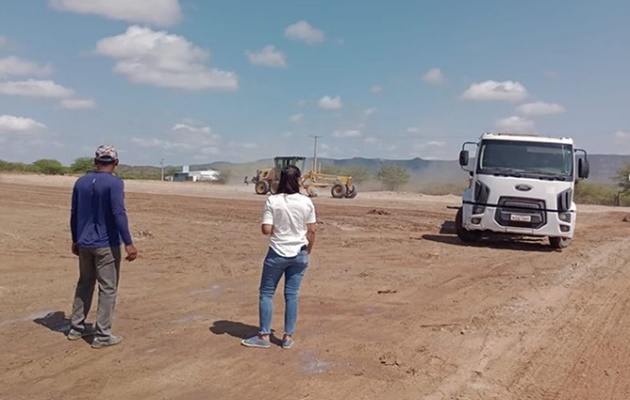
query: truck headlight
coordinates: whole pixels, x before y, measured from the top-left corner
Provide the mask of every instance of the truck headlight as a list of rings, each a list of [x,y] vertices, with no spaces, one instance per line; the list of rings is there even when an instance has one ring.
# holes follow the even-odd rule
[[[569,211],[570,209],[573,198],[573,193],[571,189],[568,189],[558,194],[557,199],[557,208],[560,213],[565,213]]]
[[[570,223],[572,218],[572,216],[570,212],[561,212],[563,213],[559,213],[559,219],[564,222]]]
[[[488,200],[490,192],[490,188],[486,185],[479,181],[474,182],[474,202],[476,203],[473,209],[473,214],[480,214],[484,213],[486,204]]]
[[[483,214],[485,210],[485,206],[479,205],[475,205],[472,210],[472,214]]]

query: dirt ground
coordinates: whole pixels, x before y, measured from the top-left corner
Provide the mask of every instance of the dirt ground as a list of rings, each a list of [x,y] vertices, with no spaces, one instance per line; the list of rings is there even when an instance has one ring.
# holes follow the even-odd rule
[[[378,399],[625,400],[630,399],[630,282],[628,278],[630,223],[622,222],[627,209],[580,206],[576,239],[568,249],[553,252],[546,243],[507,243],[494,241],[474,246],[462,246],[451,229],[458,197],[435,197],[398,193],[360,193],[356,199],[335,200],[324,194],[314,199],[320,221],[317,241],[301,293],[296,342],[293,349],[251,349],[240,346],[240,339],[257,332],[257,287],[267,242],[258,229],[264,197],[253,194],[253,188],[162,182],[126,182],[128,211],[140,258],[123,266],[113,331],[125,338],[120,346],[94,351],[85,341],[69,342],[64,336],[77,275],[77,259],[70,253],[69,214],[71,179],[2,175],[0,181],[0,399],[84,399],[90,395],[105,399]],[[274,330],[282,335],[283,298],[280,286],[275,301]]]

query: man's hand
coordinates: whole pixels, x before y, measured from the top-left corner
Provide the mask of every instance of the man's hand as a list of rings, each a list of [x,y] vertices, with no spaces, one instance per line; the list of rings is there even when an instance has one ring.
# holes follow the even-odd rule
[[[125,248],[127,255],[128,256],[124,259],[130,262],[135,260],[137,257],[138,252],[136,248],[132,245],[126,245]]]
[[[71,249],[73,254],[77,256],[79,255],[79,248],[77,243],[73,243]]]

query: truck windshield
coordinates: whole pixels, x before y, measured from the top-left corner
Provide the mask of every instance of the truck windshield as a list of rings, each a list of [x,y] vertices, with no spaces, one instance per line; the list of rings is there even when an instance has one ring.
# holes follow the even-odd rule
[[[573,150],[571,144],[532,142],[526,141],[490,140],[485,140],[481,142],[477,173],[514,176],[549,178],[563,180],[571,179],[573,174]]]

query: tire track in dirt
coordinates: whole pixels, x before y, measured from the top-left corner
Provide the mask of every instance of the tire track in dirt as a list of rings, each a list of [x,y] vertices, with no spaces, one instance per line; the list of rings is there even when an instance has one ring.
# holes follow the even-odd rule
[[[531,299],[522,315],[524,319],[511,329],[503,323],[496,321],[502,328],[495,334],[490,333],[477,355],[472,354],[459,367],[456,373],[445,379],[437,390],[424,398],[427,400],[479,396],[486,399],[627,399],[627,383],[615,386],[625,397],[604,397],[601,388],[585,395],[586,388],[576,389],[576,383],[581,382],[583,386],[593,386],[580,371],[580,355],[588,353],[590,348],[594,356],[601,347],[603,337],[609,337],[606,321],[624,321],[623,326],[630,326],[630,318],[623,315],[623,310],[627,311],[628,295],[620,303],[613,301],[627,291],[627,280],[617,278],[630,257],[624,255],[623,248],[630,243],[630,239],[622,239],[589,250],[589,255],[577,271],[574,263],[565,264],[558,272],[554,284],[544,289],[536,289],[536,293],[518,293],[522,297]],[[554,315],[531,316],[530,310],[547,306],[559,311]],[[595,285],[604,293],[591,290],[593,276],[604,275]],[[630,358],[630,346],[626,346],[623,353]],[[611,262],[614,268],[607,267]],[[629,372],[626,364],[625,373]],[[608,366],[611,371],[615,366]]]
[[[594,259],[588,269],[588,279],[583,279],[580,283],[581,288],[572,292],[567,300],[564,310],[556,320],[560,327],[552,327],[544,333],[548,343],[536,353],[524,370],[522,377],[512,384],[515,392],[536,393],[553,400],[574,399],[583,399],[620,400],[630,398],[630,345],[623,334],[630,329],[630,294],[628,289],[630,285],[626,270],[630,257],[625,250],[630,243],[630,239],[624,239],[607,245]]]

